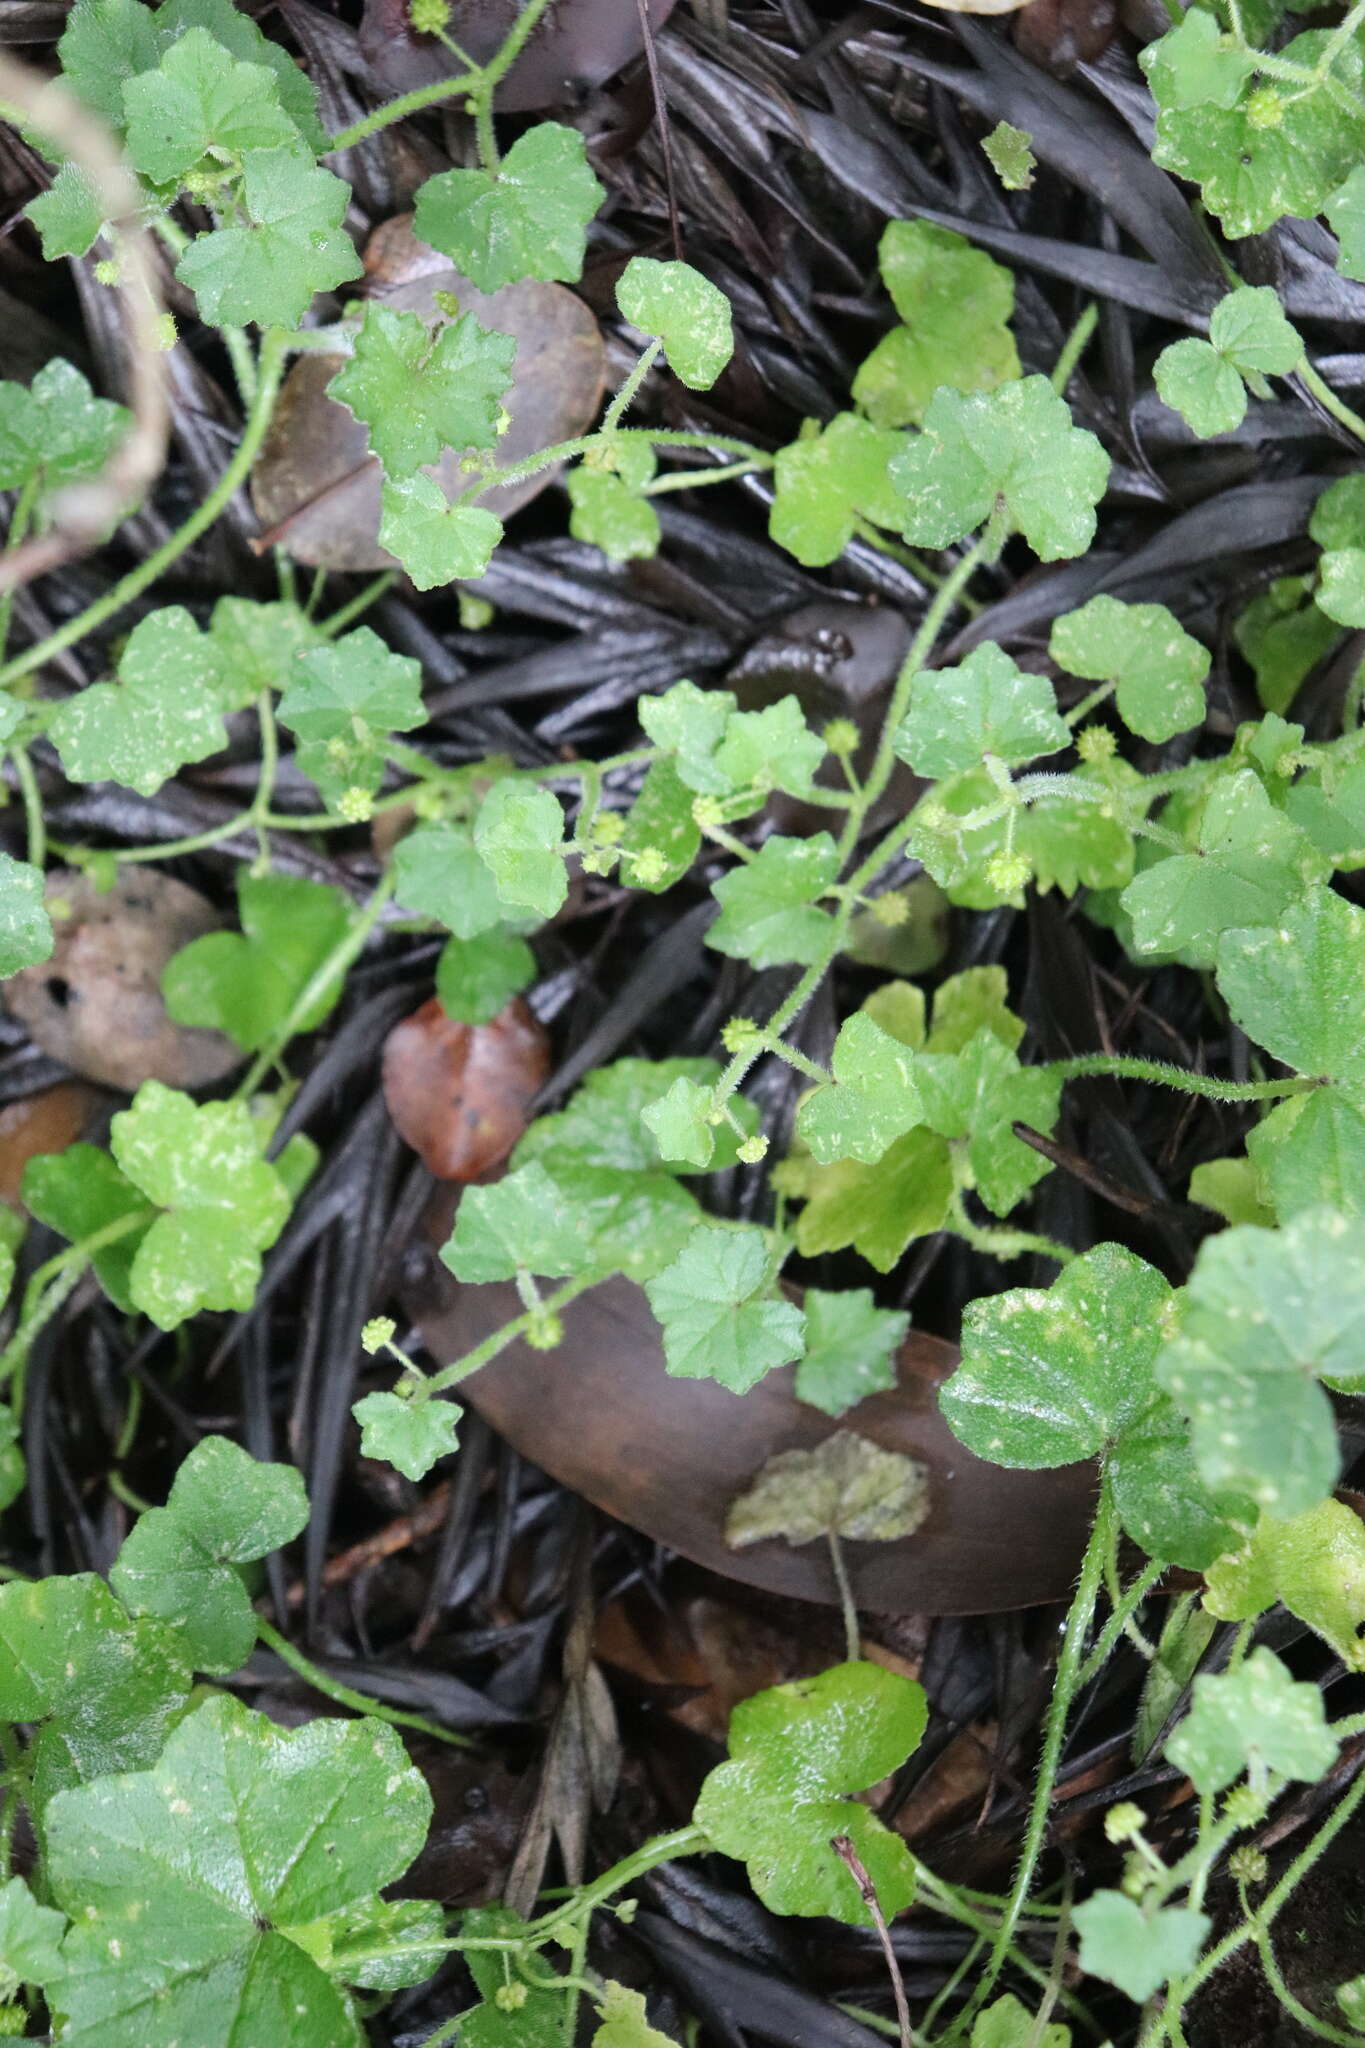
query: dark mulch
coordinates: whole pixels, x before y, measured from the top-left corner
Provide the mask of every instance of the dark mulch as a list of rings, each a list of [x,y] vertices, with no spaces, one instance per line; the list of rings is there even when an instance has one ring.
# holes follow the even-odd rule
[[[1100,589],[1163,602],[1215,650],[1206,730],[1140,753],[1147,768],[1217,749],[1258,706],[1229,625],[1269,578],[1307,566],[1306,517],[1316,491],[1354,460],[1349,442],[1305,393],[1253,406],[1238,433],[1198,447],[1151,389],[1153,354],[1203,317],[1226,283],[1212,238],[1145,150],[1152,115],[1129,33],[1037,0],[1019,30],[882,1],[711,3],[677,10],[658,43],[683,249],[732,295],[739,341],[735,365],[704,399],[670,385],[658,402],[668,425],[711,425],[775,446],[844,405],[852,371],[890,320],[874,257],[886,217],[913,214],[960,229],[1018,270],[1018,346],[1026,369],[1046,371],[1092,298],[1101,326],[1069,398],[1115,459],[1096,552],[1046,569],[1012,548],[957,648],[991,636],[1042,667],[1050,619]],[[716,1749],[714,1724],[677,1715],[698,1684],[684,1657],[650,1675],[608,1659],[625,1750],[621,1789],[607,1814],[590,1815],[586,1767],[554,1739],[568,1622],[595,1607],[689,1620],[705,1610],[790,1645],[810,1619],[704,1581],[580,1505],[470,1419],[441,1510],[413,1543],[329,1577],[327,1561],[421,1507],[422,1490],[360,1460],[349,1411],[362,1367],[357,1328],[395,1298],[428,1187],[389,1126],[378,1090],[377,1049],[388,1026],[430,993],[434,945],[394,936],[367,954],[329,1026],[294,1057],[303,1084],[288,1117],[323,1145],[323,1164],[268,1264],[260,1304],[247,1316],[197,1325],[190,1344],[130,1328],[90,1290],[79,1291],[34,1347],[24,1426],[31,1487],[5,1520],[9,1557],[30,1572],[107,1569],[130,1521],[110,1476],[159,1499],[181,1455],[208,1428],[236,1429],[257,1455],[295,1458],[307,1478],[315,1519],[295,1561],[271,1566],[274,1601],[321,1660],[382,1696],[481,1736],[472,1755],[429,1754],[439,1821],[413,1884],[452,1900],[491,1896],[504,1884],[547,1770],[562,1829],[586,1833],[590,1868],[679,1819]],[[767,540],[762,480],[664,500],[660,559],[620,569],[565,537],[564,498],[553,491],[517,520],[485,586],[498,611],[487,631],[463,631],[451,595],[389,594],[372,623],[423,661],[433,717],[420,743],[450,764],[497,750],[524,764],[631,745],[634,698],[683,676],[723,683],[741,662],[829,702],[829,648],[807,622],[784,638],[781,622],[835,594],[919,615],[925,593],[911,570],[857,541],[830,571],[805,573]],[[661,2026],[700,2014],[704,2047],[871,2048],[875,2034],[830,2008],[831,1995],[890,2012],[881,1960],[859,1933],[778,1923],[756,1905],[735,1868],[714,1862],[657,1875],[634,1925],[604,1928],[597,1960],[623,1978],[665,1985]],[[541,940],[534,1005],[554,1036],[553,1101],[593,1065],[624,1052],[710,1051],[725,1015],[772,1009],[785,986],[705,954],[702,882],[659,903],[593,884]],[[1046,1610],[987,1620],[873,1621],[870,1631],[919,1660],[935,1711],[929,1739],[886,1798],[888,1815],[940,1789],[958,1730],[986,1745],[966,1800],[942,1798],[915,1843],[944,1873],[995,1889],[1007,1882],[1037,1743],[1058,1616]],[[1103,1046],[1243,1072],[1247,1059],[1188,972],[1135,970],[1103,931],[1055,897],[953,922],[948,968],[1003,961],[1040,1056]],[[1106,1082],[1069,1090],[1057,1170],[1036,1197],[1037,1228],[1081,1245],[1111,1236],[1182,1279],[1207,1220],[1183,1201],[1192,1166],[1238,1148],[1240,1112]],[[239,420],[217,340],[185,317],[176,369],[173,460],[158,493],[105,550],[19,597],[16,638],[38,637],[163,538],[220,467]],[[1,334],[10,376],[60,351],[119,388],[110,299],[79,264],[45,270],[19,213],[43,175],[24,145],[0,130]],[[1140,1792],[1177,1850],[1190,1817],[1164,1764],[1130,1760],[1142,1660],[1126,1646],[1082,1703],[1064,1767],[1052,1876],[1113,1877],[1098,1817],[1116,1797]],[[669,206],[647,74],[640,65],[575,108],[608,191],[582,290],[610,329],[614,278],[630,253],[669,253]],[[1324,371],[1348,396],[1365,382],[1365,288],[1341,280],[1315,228],[1289,222],[1237,251],[1247,281],[1276,283]],[[186,773],[152,800],[45,779],[53,834],[111,848],[196,832],[229,814],[253,776],[249,732],[232,758]],[[334,126],[382,98],[360,49],[354,6],[282,0],[262,20],[305,58]],[[437,109],[351,153],[358,231],[405,207],[415,179],[465,149],[462,116]],[[952,1338],[964,1300],[1032,1276],[931,1241],[883,1289],[923,1326]],[[274,571],[245,545],[255,520],[243,501],[158,593],[200,607],[223,590],[274,596]],[[1190,2043],[1293,2040],[1240,1974],[1191,2022]],[[917,1915],[895,1934],[912,1999],[931,1996],[964,1953],[959,1931]],[[416,2043],[463,1998],[457,1966],[398,1999],[372,2035],[390,2048]],[[972,141],[1002,117],[1029,131],[1041,168],[1031,192],[1002,193]],[[1311,738],[1331,736],[1363,641],[1354,634],[1294,705]],[[324,854],[280,848],[301,870],[364,894],[377,865],[360,831]],[[0,1026],[0,1102],[34,1093],[55,1075],[16,1025]],[[64,14],[46,0],[6,0],[0,36],[43,62]],[[1274,1859],[1290,1856],[1340,1781],[1303,1791],[1275,1828]],[[803,1026],[811,1053],[826,1053],[841,1009],[867,985],[851,967]],[[226,905],[243,842],[172,869]],[[753,1084],[779,1142],[800,1081],[772,1065]],[[248,1673],[260,1701],[298,1713],[306,1695],[263,1654]],[[722,1178],[713,1199],[750,1214],[763,1191],[753,1171]],[[1274,1637],[1305,1673],[1336,1681],[1322,1654],[1281,1624]],[[53,665],[57,683],[93,679],[103,650],[89,645]],[[1359,1897],[1324,1879],[1320,1910],[1358,1915]],[[1130,2040],[1133,2008],[1099,2000],[1096,2018]],[[855,1261],[827,1260],[812,1278],[867,1284]],[[143,1404],[132,1443],[115,1456],[133,1387]],[[57,1247],[35,1227],[23,1254],[29,1271]],[[1324,1936],[1323,1982],[1351,1962]],[[358,585],[333,578],[328,609]]]

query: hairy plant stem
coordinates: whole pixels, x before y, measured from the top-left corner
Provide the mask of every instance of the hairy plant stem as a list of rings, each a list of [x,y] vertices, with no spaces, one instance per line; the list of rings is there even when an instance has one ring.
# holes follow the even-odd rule
[[[202,533],[210,529],[249,474],[268,429],[286,360],[285,336],[280,330],[270,330],[262,343],[254,402],[244,424],[242,438],[217,483],[186,520],[168,539],[94,602],[43,639],[0,667],[0,688],[41,667],[51,657],[78,642],[115,615],[156,582]]]
[[[445,1392],[487,1364],[511,1343],[526,1333],[534,1323],[554,1314],[593,1284],[591,1280],[574,1280],[567,1282],[517,1317],[502,1325],[465,1356],[423,1381],[419,1399],[427,1399]]]
[[[1098,1076],[1146,1081],[1212,1100],[1224,1102],[1272,1101],[1313,1091],[1326,1084],[1318,1078],[1301,1076],[1274,1082],[1226,1082],[1161,1061],[1118,1055],[1081,1055],[1048,1063],[1038,1070],[1050,1073],[1063,1080]]]
[[[556,444],[507,467],[485,472],[476,489],[466,494],[462,502],[472,504],[490,491],[523,480],[566,460],[608,446],[624,436],[649,441],[653,446],[696,448],[732,454],[752,469],[771,469],[775,458],[749,443],[726,435],[667,429],[615,427],[608,432],[601,429]]]
[[[422,1715],[391,1707],[370,1695],[348,1686],[328,1674],[260,1614],[255,1619],[259,1638],[291,1670],[322,1695],[354,1712],[382,1720],[396,1727],[408,1728],[456,1748],[471,1748],[476,1746],[472,1739],[457,1733]]]
[[[1015,1879],[999,1923],[983,1975],[950,2038],[958,2039],[973,2015],[982,2007],[1001,1973],[1028,1896],[1043,1847],[1069,1715],[1082,1675],[1085,1644],[1099,1593],[1105,1557],[1114,1540],[1117,1517],[1108,1476],[1103,1477],[1095,1517],[1081,1565],[1076,1592],[1067,1619],[1045,1725],[1043,1749]]]

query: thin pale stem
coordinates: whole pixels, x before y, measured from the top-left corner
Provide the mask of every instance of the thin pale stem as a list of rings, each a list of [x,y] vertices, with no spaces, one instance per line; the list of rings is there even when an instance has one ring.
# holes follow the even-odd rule
[[[422,1715],[393,1708],[369,1695],[346,1685],[318,1666],[263,1617],[257,1614],[256,1623],[259,1637],[291,1670],[324,1696],[354,1712],[421,1733],[450,1746],[468,1748],[475,1746],[471,1740]]]

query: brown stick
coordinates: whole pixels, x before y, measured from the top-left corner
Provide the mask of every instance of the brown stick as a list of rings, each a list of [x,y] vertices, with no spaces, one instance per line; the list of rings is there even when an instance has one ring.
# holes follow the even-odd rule
[[[859,1857],[851,1839],[844,1834],[831,1839],[830,1846],[845,1864],[858,1887],[862,1899],[873,1921],[885,1958],[891,1979],[900,2033],[901,2048],[916,2048],[903,1980],[885,1919],[870,1875]]]

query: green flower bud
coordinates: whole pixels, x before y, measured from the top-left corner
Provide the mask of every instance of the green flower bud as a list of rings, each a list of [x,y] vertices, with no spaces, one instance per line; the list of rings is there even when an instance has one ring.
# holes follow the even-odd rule
[[[1081,760],[1088,763],[1099,763],[1113,757],[1117,748],[1116,738],[1108,728],[1103,726],[1092,726],[1082,731],[1076,741],[1077,752]]]
[[[1107,1840],[1111,1843],[1116,1844],[1131,1840],[1142,1831],[1145,1821],[1144,1811],[1135,1802],[1125,1801],[1117,1804],[1105,1813],[1104,1830]]]

